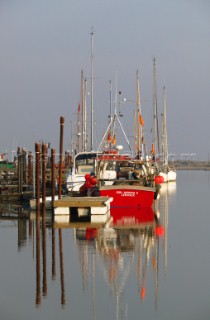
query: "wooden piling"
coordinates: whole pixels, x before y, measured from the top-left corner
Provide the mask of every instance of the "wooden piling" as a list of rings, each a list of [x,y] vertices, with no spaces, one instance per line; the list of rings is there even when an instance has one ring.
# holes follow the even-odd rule
[[[35,145],[36,161],[36,171],[35,173],[36,177],[35,184],[36,196],[35,194],[36,200],[36,209],[37,219],[40,218],[40,144],[36,143]]]
[[[52,191],[51,189],[52,202],[52,206],[55,198],[55,149],[51,149],[51,183],[52,187],[51,185]]]
[[[62,170],[63,154],[63,141],[64,125],[64,117],[60,117],[60,153],[59,170],[59,189],[58,196],[59,200],[61,198],[62,184]]]
[[[28,157],[28,185],[33,185],[33,159],[32,152],[29,152]]]
[[[18,193],[19,195],[22,194],[23,190],[23,160],[20,148],[19,146],[17,151],[18,157]]]
[[[47,148],[46,144],[42,144],[42,217],[45,213],[46,201],[46,162],[47,152]]]
[[[27,168],[26,163],[26,149],[24,148],[22,148],[22,172],[23,184],[25,184],[26,186],[27,182],[27,171],[26,166]]]

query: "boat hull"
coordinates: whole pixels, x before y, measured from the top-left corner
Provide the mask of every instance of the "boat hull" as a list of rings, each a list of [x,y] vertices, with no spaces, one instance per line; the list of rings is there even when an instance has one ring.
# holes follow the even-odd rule
[[[176,181],[176,171],[170,170],[167,172],[161,172],[158,174],[164,178],[164,182]]]
[[[111,203],[111,207],[150,207],[153,205],[155,194],[155,190],[154,188],[139,186],[134,186],[130,185],[132,186],[104,186],[100,188],[100,196],[106,196],[111,197],[114,199]]]

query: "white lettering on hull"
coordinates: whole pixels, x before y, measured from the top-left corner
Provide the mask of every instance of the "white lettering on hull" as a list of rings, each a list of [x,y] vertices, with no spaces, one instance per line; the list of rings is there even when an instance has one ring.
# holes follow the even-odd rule
[[[132,191],[118,191],[115,193],[123,197],[134,197],[139,194],[137,193],[139,192]]]

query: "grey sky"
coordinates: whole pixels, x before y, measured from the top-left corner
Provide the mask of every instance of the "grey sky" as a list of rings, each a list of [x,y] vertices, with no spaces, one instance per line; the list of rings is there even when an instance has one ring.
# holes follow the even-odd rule
[[[157,66],[158,98],[158,112],[162,113],[162,87],[165,82],[167,93],[167,116],[169,152],[179,155],[183,153],[196,153],[200,159],[207,160],[210,149],[210,110],[210,1],[200,0],[96,0],[43,0],[0,0],[0,108],[1,112],[0,123],[0,152],[19,146],[34,151],[34,142],[43,139],[57,149],[59,140],[59,117],[65,116],[65,149],[69,149],[71,125],[75,120],[75,114],[80,97],[80,76],[82,67],[86,76],[90,81],[90,34],[92,25],[94,29],[94,98],[97,141],[99,141],[106,127],[109,110],[109,80],[112,80],[114,86],[116,75],[118,80],[118,89],[122,91],[122,97],[135,101],[135,75],[138,68],[142,103],[142,112],[145,123],[145,135],[149,150],[151,142],[150,129],[152,125],[153,92],[152,71],[152,58],[156,56]],[[123,122],[126,130],[132,135],[133,103],[126,103],[121,107],[124,115]]]

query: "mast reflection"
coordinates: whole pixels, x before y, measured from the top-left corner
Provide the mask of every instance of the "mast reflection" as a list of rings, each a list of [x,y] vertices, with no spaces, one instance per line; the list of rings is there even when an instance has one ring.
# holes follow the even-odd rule
[[[132,266],[135,262],[137,266],[138,284],[138,293],[142,302],[146,296],[146,277],[149,264],[151,265],[155,276],[155,284],[154,288],[155,294],[155,303],[157,306],[159,261],[159,241],[160,237],[164,237],[166,224],[162,225],[160,214],[156,214],[155,208],[112,208],[110,212],[110,217],[104,225],[97,228],[91,228],[91,226],[78,228],[75,229],[76,242],[80,253],[80,259],[82,268],[83,280],[83,286],[85,289],[87,282],[87,275],[89,254],[94,252],[100,255],[103,266],[106,270],[105,274],[111,290],[114,294],[116,298],[116,318],[119,319],[119,311],[125,308],[124,312],[127,312],[126,305],[120,306],[120,299],[126,284]]]
[[[166,275],[167,271],[168,237],[168,206],[169,204],[168,197],[175,194],[174,189],[169,189],[167,184],[161,191],[161,196],[153,208],[113,208],[107,213],[106,218],[104,215],[95,219],[89,216],[81,216],[77,215],[66,217],[55,217],[51,222],[51,227],[43,214],[40,219],[36,219],[36,305],[41,305],[41,293],[40,283],[43,279],[42,292],[45,297],[48,293],[47,278],[47,249],[46,228],[48,227],[51,234],[51,279],[56,280],[56,256],[59,260],[61,305],[63,308],[66,304],[64,268],[63,233],[67,229],[73,229],[76,249],[79,255],[79,261],[81,268],[81,277],[83,293],[88,289],[88,284],[91,283],[93,316],[96,318],[96,298],[97,282],[96,276],[98,268],[102,271],[111,292],[115,297],[116,319],[120,319],[120,312],[124,311],[124,316],[128,311],[128,303],[122,303],[122,298],[126,289],[126,284],[131,275],[135,277],[131,270],[136,270],[136,282],[137,284],[136,293],[140,302],[144,302],[147,297],[147,292],[153,290],[155,299],[154,300],[156,310],[158,306],[159,274],[161,271]],[[42,248],[42,253],[43,273],[42,278],[40,273],[41,255],[40,248]],[[58,231],[58,254],[56,255],[56,228]],[[42,235],[42,247],[40,244]],[[34,229],[30,225],[30,230]],[[91,272],[92,277],[89,278]]]

